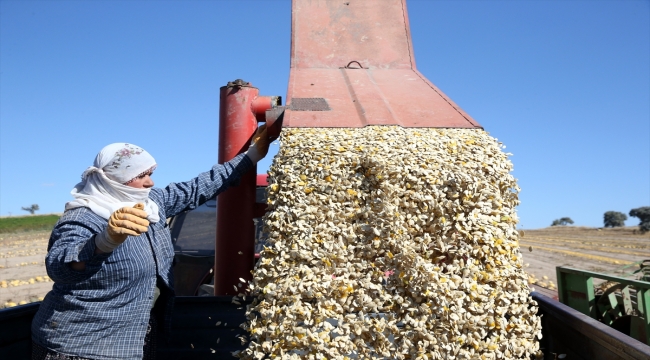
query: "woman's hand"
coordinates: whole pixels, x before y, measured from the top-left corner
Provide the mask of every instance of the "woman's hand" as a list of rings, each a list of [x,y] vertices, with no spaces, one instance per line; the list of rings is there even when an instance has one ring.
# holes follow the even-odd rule
[[[148,231],[149,222],[147,218],[147,214],[144,210],[144,204],[139,203],[132,207],[123,207],[115,211],[108,220],[108,225],[104,232],[97,234],[95,238],[95,242],[96,248],[94,254],[99,254],[111,252],[125,241],[128,236],[137,236]],[[70,266],[73,270],[80,271],[84,271],[86,267],[85,261],[79,262],[71,262]]]
[[[265,123],[258,128],[253,136],[250,147],[246,153],[253,162],[256,163],[267,155],[270,143]]]
[[[149,222],[147,219],[147,213],[143,210],[145,205],[139,203],[132,207],[122,207],[114,212],[109,219],[106,231],[111,240],[120,244],[124,242],[128,236],[137,236],[148,231]]]
[[[148,231],[149,222],[147,219],[147,214],[144,210],[144,205],[139,203],[132,207],[123,207],[115,211],[108,220],[107,228],[104,232],[97,235],[95,240],[97,249],[101,252],[107,253],[112,251],[126,240],[128,236],[138,236]]]

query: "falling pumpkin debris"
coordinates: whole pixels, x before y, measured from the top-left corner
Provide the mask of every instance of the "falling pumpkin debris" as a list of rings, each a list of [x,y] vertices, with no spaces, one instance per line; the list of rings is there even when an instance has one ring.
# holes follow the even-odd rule
[[[253,297],[253,303],[247,307],[246,337],[240,338],[248,347],[234,354],[242,359],[277,358],[345,359],[350,358],[395,359],[419,358],[440,359],[527,359],[538,352],[541,327],[536,304],[532,299],[519,248],[515,206],[519,204],[516,180],[510,173],[512,166],[500,143],[482,130],[456,129],[409,129],[387,126],[371,126],[360,129],[327,129],[289,128],[282,131],[280,150],[269,171],[268,203],[270,210],[264,218],[269,244],[263,251],[247,289]]]

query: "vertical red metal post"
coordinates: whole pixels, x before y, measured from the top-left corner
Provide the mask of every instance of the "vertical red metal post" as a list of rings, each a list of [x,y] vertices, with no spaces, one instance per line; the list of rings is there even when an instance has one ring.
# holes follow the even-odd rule
[[[252,278],[251,271],[254,265],[254,246],[255,232],[253,220],[255,207],[256,181],[257,173],[256,166],[241,178],[239,185],[229,188],[217,197],[217,232],[215,246],[214,295],[235,295],[239,292],[233,287],[239,284],[239,277],[248,280]],[[240,79],[220,88],[219,163],[223,164],[248,149],[252,136],[257,128],[257,123],[265,121],[265,112],[278,104],[281,98],[274,96],[258,96],[259,90]]]
[[[232,187],[220,194],[217,200],[217,231],[215,249],[214,290],[216,295],[235,295],[239,293],[232,288],[240,282],[238,278],[251,279],[250,271],[254,264],[254,240],[253,211],[255,200],[256,176],[256,165],[253,170],[248,172],[242,177],[238,186]],[[223,164],[246,150],[257,127],[257,120],[251,108],[251,104],[258,94],[259,90],[242,81],[236,81],[220,88],[219,163]]]

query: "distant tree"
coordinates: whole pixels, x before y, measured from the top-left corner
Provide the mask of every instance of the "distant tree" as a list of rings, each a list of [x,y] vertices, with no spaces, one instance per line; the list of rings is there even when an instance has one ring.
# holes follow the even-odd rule
[[[627,220],[627,216],[623,213],[615,211],[607,211],[604,215],[604,226],[607,227],[620,227],[625,226],[625,220]]]
[[[29,207],[22,207],[22,210],[28,211],[29,213],[33,215],[35,212],[35,211],[39,210],[39,205],[37,204],[33,204]]]
[[[630,216],[639,218],[640,221],[639,226],[641,233],[644,233],[650,231],[650,207],[639,207],[641,208],[632,209],[629,213]]]
[[[557,225],[563,226],[574,223],[572,219],[568,217],[562,217],[562,218],[554,220],[551,225],[552,226],[559,226]]]

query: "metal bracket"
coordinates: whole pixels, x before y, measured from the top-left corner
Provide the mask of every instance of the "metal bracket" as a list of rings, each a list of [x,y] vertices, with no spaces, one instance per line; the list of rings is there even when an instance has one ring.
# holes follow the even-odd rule
[[[364,68],[360,63],[361,62],[355,61],[351,61],[344,67],[339,68],[342,69],[366,69],[368,68]],[[354,67],[350,66],[354,63],[355,63],[360,67]]]

